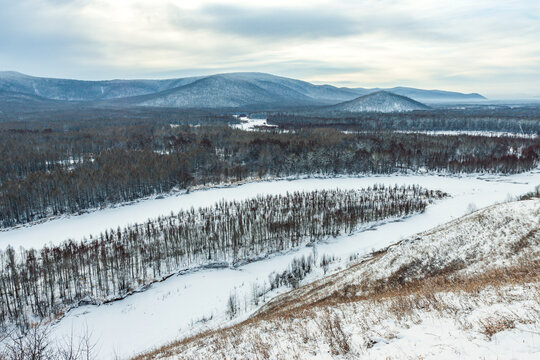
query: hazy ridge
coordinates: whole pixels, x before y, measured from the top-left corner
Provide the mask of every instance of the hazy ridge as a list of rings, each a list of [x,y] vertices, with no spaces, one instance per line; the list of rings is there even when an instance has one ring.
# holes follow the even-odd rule
[[[34,77],[15,72],[0,72],[0,101],[12,101],[22,95],[40,97],[27,99],[31,101],[39,101],[54,100],[64,102],[73,102],[96,103],[101,105],[140,106],[186,108],[236,108],[250,106],[259,106],[279,108],[288,107],[321,106],[333,105],[366,95],[378,92],[382,89],[341,88],[330,85],[315,85],[304,81],[262,73],[250,73],[244,72],[159,80],[118,80],[88,81]],[[467,94],[435,90],[426,90],[402,87],[387,89],[395,94],[409,97],[415,101],[439,103],[450,102],[471,102],[485,100],[480,94]]]

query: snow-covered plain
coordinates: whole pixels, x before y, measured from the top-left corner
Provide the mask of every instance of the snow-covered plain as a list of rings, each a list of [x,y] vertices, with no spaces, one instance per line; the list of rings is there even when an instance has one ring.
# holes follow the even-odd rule
[[[244,199],[260,194],[277,194],[289,191],[339,188],[346,189],[367,187],[376,183],[381,184],[399,185],[418,184],[430,189],[438,189],[449,193],[453,197],[434,203],[422,214],[412,216],[402,221],[385,223],[370,231],[359,232],[350,236],[342,236],[317,245],[317,252],[320,258],[324,253],[341,259],[333,268],[345,267],[351,254],[365,255],[373,250],[380,249],[407,237],[463,215],[472,209],[486,206],[532,190],[540,181],[540,170],[509,176],[484,175],[456,177],[429,175],[358,177],[264,181],[229,187],[198,191],[145,200],[129,205],[54,220],[28,227],[24,227],[0,233],[0,248],[8,246],[39,247],[49,243],[58,243],[69,237],[78,240],[89,234],[98,234],[106,229],[141,221],[181,209],[209,205],[221,199]],[[100,359],[129,356],[190,334],[193,330],[225,324],[228,320],[226,303],[231,293],[236,292],[241,302],[250,298],[254,284],[263,284],[271,273],[285,270],[295,257],[311,254],[314,249],[305,247],[300,249],[236,268],[210,269],[173,276],[163,282],[155,284],[145,291],[130,296],[123,300],[99,306],[82,306],[71,311],[51,328],[53,337],[60,338],[89,331],[96,342]],[[304,283],[323,276],[320,270],[310,275]],[[246,311],[238,318],[245,318],[255,307],[245,306]],[[282,289],[268,294],[268,298],[286,290]]]

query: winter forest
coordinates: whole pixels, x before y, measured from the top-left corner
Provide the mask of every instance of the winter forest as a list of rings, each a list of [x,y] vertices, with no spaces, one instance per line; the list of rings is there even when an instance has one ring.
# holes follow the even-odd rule
[[[0,150],[3,155],[0,159],[0,227],[9,227],[56,215],[77,213],[176,189],[188,189],[193,186],[259,178],[309,175],[362,174],[383,174],[425,171],[445,174],[470,173],[517,173],[532,169],[540,157],[540,145],[537,138],[469,136],[431,136],[426,134],[389,132],[372,132],[347,133],[331,128],[312,128],[288,130],[244,131],[221,126],[193,126],[191,118],[178,127],[162,120],[150,121],[144,120],[134,121],[121,119],[114,121],[67,121],[0,123]],[[400,116],[405,120],[409,115]]]

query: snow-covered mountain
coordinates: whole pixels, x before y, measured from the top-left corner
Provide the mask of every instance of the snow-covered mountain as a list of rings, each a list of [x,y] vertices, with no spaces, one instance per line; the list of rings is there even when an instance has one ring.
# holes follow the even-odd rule
[[[165,107],[198,108],[240,107],[253,106],[294,107],[331,105],[354,99],[361,95],[376,93],[380,89],[344,88],[327,85],[315,85],[304,81],[262,73],[244,72],[160,80],[120,80],[88,81],[35,77],[9,71],[0,73],[0,91],[37,96],[41,98],[64,101],[98,102],[103,105],[152,106]],[[423,90],[408,88],[394,88],[392,92],[409,96],[416,100],[429,99],[436,101],[449,101],[463,99],[481,100],[482,96],[475,94],[464,94],[432,90]]]
[[[320,97],[316,98],[307,96],[303,92],[286,85],[279,81],[269,81],[258,78],[249,79],[232,75],[215,75],[200,79],[189,84],[147,96],[131,99],[135,105],[169,107],[192,108],[218,108],[241,107],[251,105],[314,105],[331,100]]]
[[[154,93],[174,87],[181,86],[198,79],[196,78],[173,79],[167,80],[118,80],[96,81],[87,81],[64,79],[34,77],[16,72],[9,71],[7,72],[0,72],[0,90],[39,96],[45,98],[57,100],[78,101],[94,101],[99,100],[121,98]]]
[[[418,110],[424,110],[429,109],[429,107],[419,102],[404,96],[385,91],[379,91],[374,93],[362,96],[350,101],[348,101],[326,108],[325,111],[336,112],[382,112],[386,113],[391,112],[404,112]]]

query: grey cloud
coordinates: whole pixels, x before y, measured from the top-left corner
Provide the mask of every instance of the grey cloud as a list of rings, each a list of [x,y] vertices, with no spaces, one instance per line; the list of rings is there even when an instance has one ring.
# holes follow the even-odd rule
[[[304,38],[336,37],[356,34],[363,31],[362,26],[354,19],[343,14],[330,11],[321,11],[321,9],[291,9],[269,8],[253,8],[228,5],[207,5],[194,13],[188,14],[177,13],[173,18],[173,22],[176,26],[191,28],[205,28],[246,37],[281,38],[285,37]]]
[[[107,11],[106,1],[84,0],[0,0],[0,70],[11,69],[38,75],[85,78],[158,76],[162,77],[195,75],[234,71],[263,71],[296,78],[330,80],[345,80],[359,73],[377,86],[398,85],[421,86],[416,81],[433,81],[427,85],[441,87],[448,83],[457,89],[462,85],[473,91],[486,92],[476,87],[483,84],[508,90],[522,86],[537,92],[540,66],[539,31],[540,6],[537,0],[524,0],[519,7],[515,2],[473,8],[445,5],[444,11],[424,10],[412,0],[405,7],[394,1],[337,1],[330,6],[291,0],[291,7],[281,8],[266,0],[266,7],[251,5],[209,5],[184,10],[173,1],[144,0],[125,2],[125,10],[133,20],[134,34],[143,29],[157,30],[146,37],[130,36],[129,31],[115,31],[115,19],[121,15]],[[471,61],[476,57],[496,57],[500,48],[514,46],[519,57],[519,65],[495,61]],[[351,59],[335,59],[323,45],[327,43]],[[411,66],[411,71],[394,71],[392,80],[386,78],[386,68]],[[294,51],[302,44],[308,44],[305,55]],[[419,49],[417,62],[411,49]],[[163,37],[157,31],[164,28],[166,32]],[[357,54],[361,62],[353,62]],[[343,46],[357,46],[354,50]]]
[[[361,12],[355,11],[349,12],[345,9],[332,9],[318,7],[300,8],[281,8],[273,7],[259,8],[229,5],[215,4],[204,6],[200,9],[187,12],[183,10],[173,8],[171,12],[171,21],[173,25],[182,29],[195,31],[204,29],[220,33],[225,33],[251,39],[259,38],[268,41],[279,41],[289,39],[313,39],[349,36],[370,33],[382,33],[397,38],[404,37],[435,41],[461,41],[466,40],[444,31],[437,31],[438,26],[432,23],[432,19],[412,16],[411,14],[395,13],[391,11],[379,12]]]
[[[51,74],[56,74],[60,68],[65,72],[69,68],[81,68],[85,60],[96,56],[98,45],[84,36],[70,20],[68,15],[64,18],[48,17],[41,12],[39,6],[47,6],[44,2],[30,1],[12,2],[0,0],[0,47],[0,61],[2,70],[9,69],[38,74],[46,73]]]
[[[256,68],[260,71],[269,72],[274,72],[284,76],[306,78],[311,77],[315,74],[320,77],[333,76],[345,74],[368,72],[373,69],[365,64],[360,64],[357,66],[340,66],[329,62],[313,60],[298,60],[296,61],[287,61],[273,62],[260,65]]]
[[[299,60],[297,61],[260,61],[254,64],[245,66],[229,66],[225,65],[217,69],[213,68],[209,69],[203,68],[184,68],[179,71],[167,71],[146,73],[145,77],[169,78],[176,77],[197,76],[214,74],[217,72],[243,72],[247,71],[266,72],[272,73],[278,75],[296,78],[306,78],[311,77],[315,74],[321,77],[353,73],[366,72],[371,70],[371,67],[365,66],[338,66],[328,62],[312,60],[305,61]]]

